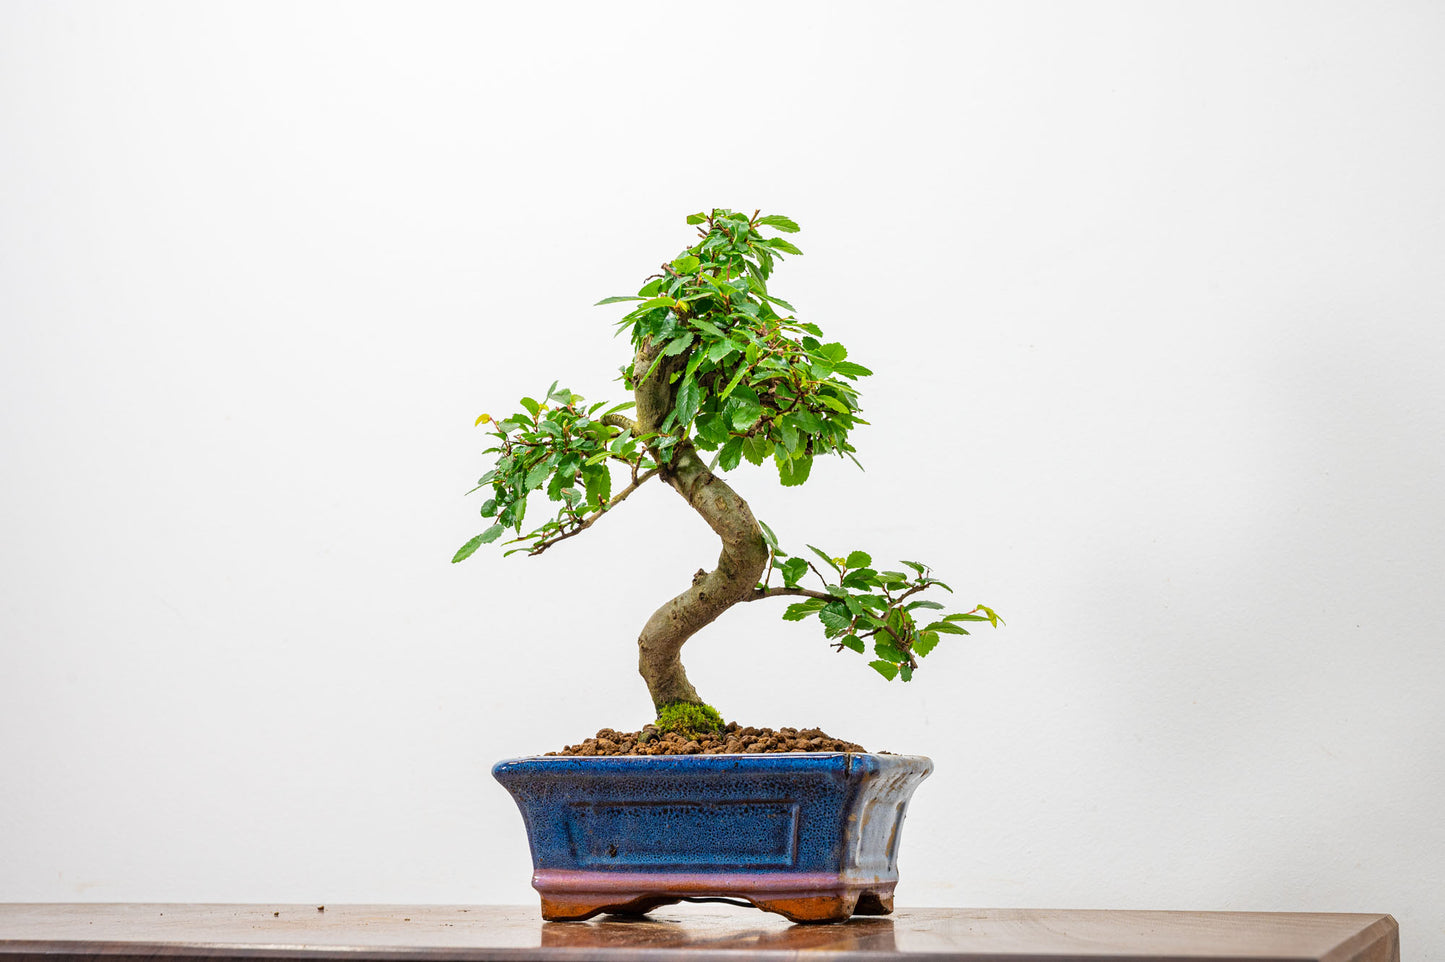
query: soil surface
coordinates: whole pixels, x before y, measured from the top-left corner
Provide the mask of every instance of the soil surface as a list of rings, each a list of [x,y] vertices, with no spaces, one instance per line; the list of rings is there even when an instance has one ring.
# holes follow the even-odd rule
[[[816,728],[803,729],[785,728],[780,729],[743,727],[732,721],[721,733],[690,739],[673,732],[658,734],[648,726],[640,732],[618,732],[609,728],[601,729],[596,736],[548,755],[573,756],[648,755],[807,752],[841,752],[866,753],[861,745],[829,736]]]

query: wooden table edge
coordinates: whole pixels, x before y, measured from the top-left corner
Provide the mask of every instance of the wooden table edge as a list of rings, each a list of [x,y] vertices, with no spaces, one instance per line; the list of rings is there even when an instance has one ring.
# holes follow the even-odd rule
[[[738,962],[745,959],[776,960],[800,958],[800,950],[783,947],[619,946],[478,946],[339,943],[136,939],[0,939],[0,958],[7,962],[60,962],[101,958],[107,962],[145,962],[158,959],[173,962],[218,962],[256,960],[296,960],[300,962],[396,962],[415,959],[419,962],[578,962],[585,959],[629,960],[640,959],[652,962]],[[1381,913],[1238,913],[1225,911],[1188,914],[1299,915],[1313,914],[1359,916],[1364,926],[1321,955],[1254,955],[1113,953],[1084,956],[1075,951],[1019,953],[938,949],[902,951],[821,947],[804,950],[810,962],[830,960],[853,962],[896,962],[900,959],[969,962],[1148,962],[1400,962],[1399,925],[1393,915]],[[31,905],[95,905],[143,903],[27,903]],[[945,911],[949,909],[921,908],[914,911]],[[214,903],[238,908],[242,903]],[[248,903],[250,908],[275,903]]]

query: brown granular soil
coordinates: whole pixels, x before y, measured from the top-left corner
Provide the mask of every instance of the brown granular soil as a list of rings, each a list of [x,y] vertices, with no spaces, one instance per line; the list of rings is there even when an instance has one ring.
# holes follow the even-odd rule
[[[742,727],[732,721],[719,733],[691,739],[674,732],[658,734],[649,725],[641,731],[624,733],[606,727],[582,742],[548,754],[562,756],[666,755],[691,754],[813,752],[842,752],[865,753],[863,746],[827,735],[817,728],[799,729],[786,727],[781,729]],[[645,732],[650,736],[647,741],[639,741]]]

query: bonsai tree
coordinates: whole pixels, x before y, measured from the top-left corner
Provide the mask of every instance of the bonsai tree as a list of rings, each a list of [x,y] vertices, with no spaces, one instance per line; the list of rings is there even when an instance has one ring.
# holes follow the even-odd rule
[[[715,569],[696,571],[689,586],[652,613],[638,636],[639,668],[658,714],[658,728],[697,732],[722,728],[722,719],[699,695],[679,659],[684,643],[734,605],[768,599],[794,599],[781,612],[785,622],[816,618],[832,648],[871,656],[866,664],[886,679],[907,681],[945,635],[965,635],[967,622],[999,623],[996,614],[984,604],[953,614],[923,592],[951,590],[920,562],[902,561],[901,570],[881,569],[861,549],[838,554],[807,544],[808,554],[789,553],[723,476],[745,459],[758,466],[771,458],[783,486],[805,485],[816,458],[831,454],[857,461],[849,435],[862,420],[856,381],[871,374],[815,324],[795,319],[793,306],[768,290],[776,263],[801,251],[781,235],[799,230],[789,217],[717,209],[685,218],[696,229],[697,241],[660,267],[634,295],[607,297],[597,304],[632,304],[616,327],[629,332],[633,355],[620,377],[633,399],[608,406],[552,385],[539,398],[522,397],[521,411],[499,419],[483,413],[475,423],[488,426],[495,463],[476,483],[488,493],[479,513],[493,523],[455,552],[454,564],[510,531],[506,552],[536,555],[591,528],[654,477],[677,491],[717,535],[722,545]],[[529,510],[547,512],[540,524],[527,527]]]

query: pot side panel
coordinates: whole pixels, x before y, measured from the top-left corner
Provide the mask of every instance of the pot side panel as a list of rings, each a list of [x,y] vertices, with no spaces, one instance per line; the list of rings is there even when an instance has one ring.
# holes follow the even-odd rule
[[[796,864],[798,852],[799,805],[785,799],[724,801],[709,804],[669,802],[571,802],[562,814],[572,857],[579,868],[737,867],[742,868],[791,868]]]

